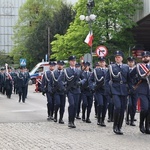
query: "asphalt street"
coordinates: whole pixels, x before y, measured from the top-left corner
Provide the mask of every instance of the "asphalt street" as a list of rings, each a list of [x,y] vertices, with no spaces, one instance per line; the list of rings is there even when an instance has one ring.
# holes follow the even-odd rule
[[[92,109],[91,119],[92,123],[91,124],[85,123],[80,120],[75,121],[77,128],[73,129],[69,129],[67,125],[67,116],[68,118],[67,109],[68,104],[66,99],[66,107],[65,114],[64,118],[65,124],[54,123],[53,121],[47,121],[46,104],[46,98],[40,93],[34,93],[34,85],[29,85],[29,89],[28,98],[26,99],[26,103],[18,103],[18,95],[12,94],[12,99],[7,99],[5,95],[0,95],[0,150],[150,150],[150,135],[141,134],[138,127],[139,121],[139,113],[136,114],[136,119],[137,119],[135,127],[127,126],[124,122],[122,129],[124,131],[124,135],[115,135],[112,131],[112,123],[108,123],[106,119],[106,127],[101,127],[96,124],[96,120],[94,116],[94,109]]]

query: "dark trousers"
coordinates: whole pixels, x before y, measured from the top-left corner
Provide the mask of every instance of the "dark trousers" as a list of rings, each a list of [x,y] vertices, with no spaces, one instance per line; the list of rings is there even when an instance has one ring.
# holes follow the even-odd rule
[[[82,101],[83,99],[82,106],[82,118],[85,119],[85,113],[87,110],[87,115],[86,119],[88,120],[90,116],[92,106],[93,102],[93,94],[82,93]]]
[[[28,90],[28,83],[25,87],[25,98],[27,98]]]
[[[47,110],[48,116],[51,116],[52,112],[52,95],[48,92],[46,92],[47,102]]]
[[[77,114],[75,115],[79,116],[81,108],[81,100],[82,102],[81,93],[79,96],[79,100],[77,110]]]
[[[139,94],[138,96],[140,99],[141,108],[140,117],[140,126],[139,124],[140,128],[144,126],[144,122],[145,123],[145,127],[147,131],[149,127],[150,129],[150,95],[145,95]]]
[[[69,122],[73,122],[74,123],[76,113],[79,99],[79,94],[74,94],[70,92],[69,91],[67,95],[69,104],[68,109]]]
[[[134,117],[136,113],[136,107],[138,98],[137,94],[131,94],[133,95],[129,95],[128,98],[127,110],[126,114],[127,112],[127,116],[126,120],[129,121],[129,115],[131,119],[131,123],[132,122],[134,121]]]
[[[19,87],[19,93],[18,91],[19,95],[19,101],[23,100],[21,101],[24,102],[25,102],[25,87]]]
[[[57,121],[57,113],[59,109],[60,116],[60,120],[64,119],[63,118],[64,113],[65,109],[65,101],[66,95],[65,94],[63,95],[56,93],[54,95],[54,104],[55,116],[54,117]]]
[[[114,107],[113,101],[111,97],[109,95],[108,97],[108,119],[111,121],[113,121]]]
[[[97,113],[98,118],[98,122],[100,122],[100,118],[102,118],[101,122],[102,121],[103,123],[106,115],[106,114],[108,103],[107,96],[100,94],[102,93],[96,92],[95,95],[97,103],[97,111],[98,115]]]
[[[114,128],[116,126],[119,128],[117,129],[121,129],[123,123],[124,117],[124,113],[126,108],[127,102],[127,96],[117,95],[113,95],[114,110],[114,126],[113,124]]]
[[[12,86],[8,89],[6,89],[6,94],[8,98],[10,98],[12,93]]]

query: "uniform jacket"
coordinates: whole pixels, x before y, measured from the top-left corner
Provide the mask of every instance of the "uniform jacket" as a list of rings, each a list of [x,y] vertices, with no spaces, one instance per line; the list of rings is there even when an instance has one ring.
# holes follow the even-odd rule
[[[137,93],[145,95],[150,95],[150,87],[148,86],[150,86],[145,76],[144,77],[145,72],[144,71],[140,66],[140,64],[137,64],[135,68],[134,68],[130,74],[131,78],[135,78],[137,75],[138,78],[136,84],[140,81],[141,81],[136,90],[137,92]],[[150,63],[147,68],[150,70]],[[150,75],[149,78],[150,80]]]
[[[82,71],[81,77],[81,81],[82,80],[86,81],[81,85],[81,92],[87,95],[91,95],[92,93],[91,89],[90,88],[90,77],[92,74],[92,72],[86,71]]]
[[[63,95],[64,93],[63,88],[64,90],[64,86],[65,78],[63,78],[61,79],[62,85],[63,86],[62,88],[60,84],[59,83],[59,78],[63,71],[64,70],[55,70],[52,75],[53,77],[53,90],[52,91],[57,94]]]
[[[127,64],[122,64],[120,68],[117,64],[113,64],[109,65],[109,68],[107,74],[106,72],[105,83],[106,95],[107,93],[115,95],[120,95],[124,96],[128,95],[129,91],[132,87],[131,79],[130,77],[129,68]]]
[[[50,70],[48,71],[46,71],[43,76],[42,80],[42,84],[41,87],[42,91],[46,93],[47,92],[52,93],[53,81],[52,74]]]
[[[95,68],[90,78],[90,88],[94,90],[96,91],[94,92],[98,92],[102,94],[106,93],[104,92],[105,90],[104,85],[104,81],[106,74],[108,70],[107,68],[102,68],[104,69],[100,68]]]
[[[71,67],[68,67],[68,69],[67,67],[61,75],[59,80],[61,83],[62,85],[62,79],[65,79],[66,85],[67,92],[68,91],[74,93],[72,94],[77,94],[81,93],[80,87],[79,83],[79,81],[81,85],[82,84],[85,82],[85,79],[81,80],[82,71],[76,68],[75,69],[74,71]]]

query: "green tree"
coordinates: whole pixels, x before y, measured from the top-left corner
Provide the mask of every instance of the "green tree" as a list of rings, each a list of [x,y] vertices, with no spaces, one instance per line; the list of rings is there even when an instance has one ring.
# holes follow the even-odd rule
[[[0,66],[5,66],[5,62],[6,63],[12,66],[13,62],[13,58],[9,56],[9,55],[4,52],[6,51],[0,51]]]
[[[125,52],[127,52],[130,45],[134,43],[133,37],[130,31],[131,28],[137,24],[132,20],[132,18],[136,11],[136,10],[141,8],[141,4],[140,0],[95,0],[95,6],[92,10],[92,13],[96,15],[97,16],[96,20],[92,23],[92,27],[94,36],[93,47],[93,51],[95,50],[98,45],[103,44],[108,47],[109,53],[111,53],[117,49],[121,49]],[[90,52],[90,48],[84,43],[83,42],[85,38],[89,31],[89,27],[87,22],[85,21],[80,21],[78,17],[82,14],[86,15],[87,13],[87,7],[86,9],[87,0],[79,0],[76,4],[74,8],[76,12],[75,20],[70,24],[70,26],[65,35],[56,34],[55,36],[56,40],[52,42],[52,45],[53,57],[57,59],[67,59],[69,54],[74,54],[78,56],[78,58],[85,54],[85,53]]]
[[[27,1],[21,8],[19,12],[19,19],[14,29],[14,33],[15,33],[13,38],[15,45],[11,54],[13,56],[15,61],[18,62],[20,58],[26,58],[27,60],[27,65],[31,68],[36,64],[39,62],[44,58],[48,51],[48,27],[50,27],[50,38],[51,42],[54,38],[53,38],[56,33],[63,34],[65,33],[69,25],[69,24],[73,19],[73,14],[71,8],[71,6],[66,4],[61,1],[63,0],[43,0],[45,1],[37,0],[27,0]]]

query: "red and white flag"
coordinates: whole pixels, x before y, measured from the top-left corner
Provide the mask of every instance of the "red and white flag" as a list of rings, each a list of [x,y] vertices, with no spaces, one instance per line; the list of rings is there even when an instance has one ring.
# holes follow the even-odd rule
[[[92,47],[93,35],[93,33],[91,32],[89,32],[88,35],[87,35],[85,40],[83,41],[86,43],[91,47]]]

